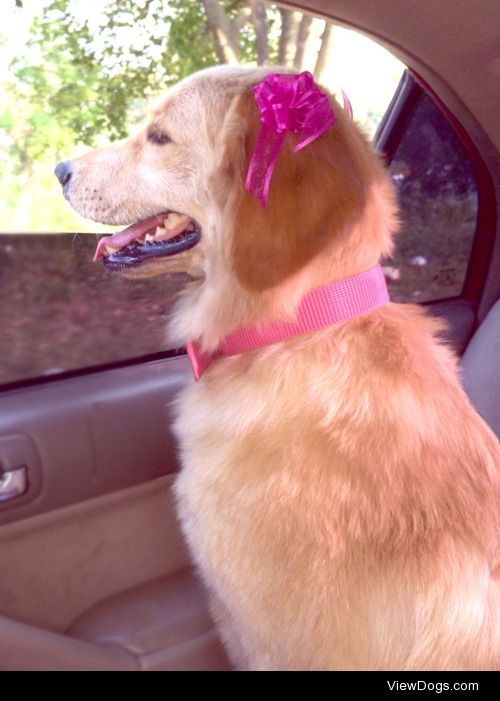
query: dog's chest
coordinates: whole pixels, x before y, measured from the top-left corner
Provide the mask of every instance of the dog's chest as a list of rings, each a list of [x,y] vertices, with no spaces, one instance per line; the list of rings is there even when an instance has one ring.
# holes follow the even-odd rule
[[[245,378],[219,387],[215,391],[205,387],[203,382],[185,388],[178,400],[175,427],[180,449],[181,469],[175,487],[180,521],[194,558],[209,583],[220,590],[219,582],[230,562],[235,571],[251,567],[258,562],[262,566],[262,553],[268,552],[268,539],[275,536],[273,520],[276,516],[276,489],[280,489],[280,475],[287,457],[281,446],[269,445],[267,436],[274,423],[276,413],[263,396],[262,387],[255,387]]]
[[[183,529],[196,559],[214,558],[220,544],[232,527],[230,515],[241,495],[235,482],[241,479],[245,468],[238,459],[241,443],[248,427],[257,417],[243,416],[244,410],[237,401],[238,387],[233,391],[231,400],[223,389],[219,392],[208,392],[200,382],[183,390],[176,404],[177,413],[174,429],[180,448],[181,471],[175,485],[178,507],[178,513]]]

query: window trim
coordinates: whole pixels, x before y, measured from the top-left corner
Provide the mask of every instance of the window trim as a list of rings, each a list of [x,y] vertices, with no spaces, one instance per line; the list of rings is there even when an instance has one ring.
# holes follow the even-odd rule
[[[86,366],[81,368],[76,368],[52,374],[36,376],[0,384],[0,394],[30,388],[39,385],[49,384],[74,378],[86,376],[121,368],[154,362],[161,360],[183,357],[187,357],[186,350],[183,346],[183,348],[175,348],[144,355],[132,357],[106,363]]]
[[[410,71],[405,69],[395,93],[377,129],[374,139],[374,144],[377,150],[384,154],[387,164],[391,163],[410,121],[422,98],[423,93],[419,85],[415,83]]]

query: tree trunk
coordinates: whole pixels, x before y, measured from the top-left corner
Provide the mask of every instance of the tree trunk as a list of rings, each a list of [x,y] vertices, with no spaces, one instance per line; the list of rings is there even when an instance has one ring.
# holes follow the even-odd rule
[[[297,44],[293,65],[294,71],[300,71],[302,70],[307,43],[310,35],[311,26],[313,19],[311,16],[304,14],[301,19],[300,24],[298,29]]]
[[[238,63],[238,48],[232,37],[231,25],[223,9],[218,0],[202,0],[207,20],[207,25],[213,37],[216,53],[221,63]]]
[[[317,82],[322,83],[326,83],[328,82],[326,78],[328,71],[332,51],[334,44],[334,28],[331,22],[325,22],[325,26],[321,41],[321,45],[318,54],[314,71],[314,77]]]
[[[297,37],[302,13],[286,9],[279,9],[282,20],[282,25],[279,46],[279,54],[278,59],[280,65],[292,68],[295,55],[295,44]]]
[[[250,7],[244,7],[239,10],[237,14],[232,21],[229,20],[231,31],[231,38],[232,44],[237,48],[239,44],[239,34],[251,16],[252,15],[252,11]],[[238,4],[238,1],[233,4]]]
[[[259,66],[267,63],[269,58],[268,35],[267,12],[266,8],[262,3],[251,0],[250,4],[252,15],[252,21],[255,28],[256,38],[257,61]]]

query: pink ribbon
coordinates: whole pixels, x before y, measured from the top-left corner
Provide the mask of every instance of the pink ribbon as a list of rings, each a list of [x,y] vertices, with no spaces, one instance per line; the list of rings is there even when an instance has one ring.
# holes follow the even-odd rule
[[[343,89],[341,91],[343,102],[344,109],[348,115],[352,122],[353,118],[353,110],[352,105],[347,95]]]
[[[297,75],[289,74],[270,74],[253,88],[256,101],[261,113],[261,128],[249,168],[245,185],[247,190],[259,200],[264,208],[266,207],[272,174],[278,156],[286,135],[289,131],[297,135],[300,140],[294,149],[296,153],[319,137],[335,123],[336,119],[328,97],[314,83],[313,76],[308,71]]]

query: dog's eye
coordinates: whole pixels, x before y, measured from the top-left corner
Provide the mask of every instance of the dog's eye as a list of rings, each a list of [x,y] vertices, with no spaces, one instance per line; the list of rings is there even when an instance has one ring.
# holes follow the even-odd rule
[[[152,132],[148,134],[147,138],[149,142],[160,145],[164,145],[171,142],[172,140],[168,135],[163,133]]]

